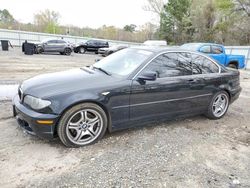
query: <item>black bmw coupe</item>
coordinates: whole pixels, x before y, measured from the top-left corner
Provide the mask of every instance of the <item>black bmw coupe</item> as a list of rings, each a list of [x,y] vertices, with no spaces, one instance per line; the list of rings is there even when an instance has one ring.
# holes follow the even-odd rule
[[[125,49],[113,54],[90,66],[63,72],[46,74],[34,77],[23,82],[18,89],[18,94],[13,100],[13,112],[20,126],[24,128],[27,132],[34,134],[42,138],[51,139],[58,136],[64,145],[71,147],[77,147],[91,144],[101,139],[106,131],[114,131],[145,124],[149,124],[156,120],[163,120],[192,115],[203,114],[212,119],[217,119],[223,117],[226,113],[230,104],[239,97],[241,90],[239,76],[239,71],[227,68],[221,65],[206,55],[196,52],[178,49],[162,48],[136,47]]]

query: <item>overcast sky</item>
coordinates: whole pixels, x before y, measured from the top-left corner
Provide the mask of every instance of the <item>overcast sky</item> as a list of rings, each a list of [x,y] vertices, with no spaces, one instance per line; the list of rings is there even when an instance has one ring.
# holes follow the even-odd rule
[[[151,22],[155,20],[154,15],[150,12],[144,11],[142,7],[146,4],[147,0],[39,0],[0,0],[0,9],[8,9],[13,16],[14,16],[16,20],[27,23],[29,22],[33,23],[33,15],[38,12],[47,9],[53,10],[58,12],[61,16],[60,20],[60,24],[67,25],[73,25],[82,27],[87,26],[94,28],[97,28],[103,25],[113,25],[121,28],[127,24],[131,24],[142,25],[147,22]]]

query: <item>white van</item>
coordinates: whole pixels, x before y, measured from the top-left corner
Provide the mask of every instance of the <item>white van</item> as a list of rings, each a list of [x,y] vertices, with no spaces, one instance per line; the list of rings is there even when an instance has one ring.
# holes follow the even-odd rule
[[[149,46],[167,46],[167,42],[163,40],[148,40],[146,41],[142,44]]]

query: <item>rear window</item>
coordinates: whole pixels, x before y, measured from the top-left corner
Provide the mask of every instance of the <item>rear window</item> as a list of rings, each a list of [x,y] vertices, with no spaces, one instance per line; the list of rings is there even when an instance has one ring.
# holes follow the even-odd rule
[[[205,53],[211,53],[211,46],[209,45],[204,45],[206,46],[202,46],[200,49],[200,52]]]

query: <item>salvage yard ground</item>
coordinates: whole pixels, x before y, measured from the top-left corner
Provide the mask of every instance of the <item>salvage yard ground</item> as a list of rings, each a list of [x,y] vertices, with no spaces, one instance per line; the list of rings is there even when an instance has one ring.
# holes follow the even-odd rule
[[[76,149],[65,148],[58,139],[49,142],[23,133],[12,116],[11,101],[0,101],[0,187],[102,187],[202,187],[250,187],[250,72],[241,70],[241,83],[243,90],[239,99],[232,105],[224,118],[213,121],[201,116],[193,117],[162,123],[156,123],[146,127],[122,131],[105,135],[104,139],[96,144]],[[98,56],[93,54],[74,54],[70,56],[52,55],[42,55],[24,56],[18,48],[7,52],[0,51],[0,86],[4,84],[16,84],[32,76],[39,74],[76,68],[92,64]]]

